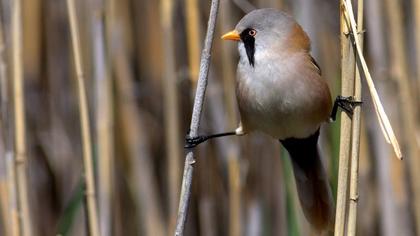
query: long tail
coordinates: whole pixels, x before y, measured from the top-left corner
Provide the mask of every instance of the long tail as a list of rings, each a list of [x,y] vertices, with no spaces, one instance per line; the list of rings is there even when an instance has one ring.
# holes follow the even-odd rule
[[[287,150],[291,157],[297,188],[297,190],[301,205],[306,218],[316,230],[320,231],[332,229],[334,224],[334,213],[335,209],[331,190],[325,170],[321,161],[317,145],[319,130],[316,133],[307,138],[301,139],[291,138],[280,141]]]

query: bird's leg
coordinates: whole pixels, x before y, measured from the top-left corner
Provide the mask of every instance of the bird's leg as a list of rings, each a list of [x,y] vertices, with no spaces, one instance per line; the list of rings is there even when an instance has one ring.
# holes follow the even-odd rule
[[[192,148],[203,142],[207,141],[209,139],[226,136],[237,135],[238,135],[237,131],[233,131],[229,132],[221,133],[209,135],[204,135],[193,137],[191,137],[188,133],[185,140],[185,144],[184,148]]]
[[[330,117],[330,121],[334,121],[336,120],[336,116],[338,111],[338,107],[339,107],[350,117],[352,117],[355,106],[362,104],[362,102],[360,101],[355,101],[353,97],[352,96],[346,97],[340,96],[340,95],[336,97],[333,107]]]

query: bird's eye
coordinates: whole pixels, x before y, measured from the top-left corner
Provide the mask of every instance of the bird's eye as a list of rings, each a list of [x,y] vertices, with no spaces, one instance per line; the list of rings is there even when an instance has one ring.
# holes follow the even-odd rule
[[[256,31],[255,29],[250,29],[252,30],[249,30],[248,34],[251,36],[255,36],[257,32]]]

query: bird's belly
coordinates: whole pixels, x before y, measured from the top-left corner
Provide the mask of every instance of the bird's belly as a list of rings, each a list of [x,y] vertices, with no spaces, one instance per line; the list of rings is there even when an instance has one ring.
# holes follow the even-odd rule
[[[267,110],[263,108],[256,108],[252,106],[249,106],[250,109],[241,109],[242,124],[245,131],[255,131],[253,130],[261,131],[277,139],[284,139],[293,137],[296,138],[305,138],[314,133],[319,128],[320,124],[319,122],[312,122],[305,113],[294,110]]]
[[[246,132],[256,131],[261,131],[277,139],[296,138],[304,138],[316,132],[320,125],[321,121],[317,118],[316,110],[312,107],[314,102],[303,97],[305,90],[302,94],[302,88],[298,89],[291,87],[283,87],[278,83],[272,83],[267,80],[263,82],[254,82],[248,83],[245,80],[238,84],[238,100],[242,123],[243,127]]]

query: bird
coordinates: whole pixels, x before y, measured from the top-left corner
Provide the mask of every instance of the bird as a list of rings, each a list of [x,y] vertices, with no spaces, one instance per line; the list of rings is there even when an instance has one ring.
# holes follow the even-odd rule
[[[221,39],[236,41],[238,45],[239,59],[236,80],[236,94],[240,117],[239,127],[233,131],[219,134],[191,137],[187,135],[185,148],[191,148],[211,138],[233,135],[241,136],[256,131],[262,132],[278,140],[288,152],[291,159],[299,200],[305,217],[315,230],[319,232],[333,230],[335,207],[329,182],[318,147],[318,138],[320,134],[320,128],[322,124],[335,119],[338,107],[340,107],[351,117],[355,105],[362,103],[350,97],[338,96],[333,103],[329,87],[326,81],[321,77],[321,69],[310,53],[310,39],[300,25],[288,14],[280,10],[270,8],[254,10],[245,15],[237,24],[233,30],[223,35]]]

